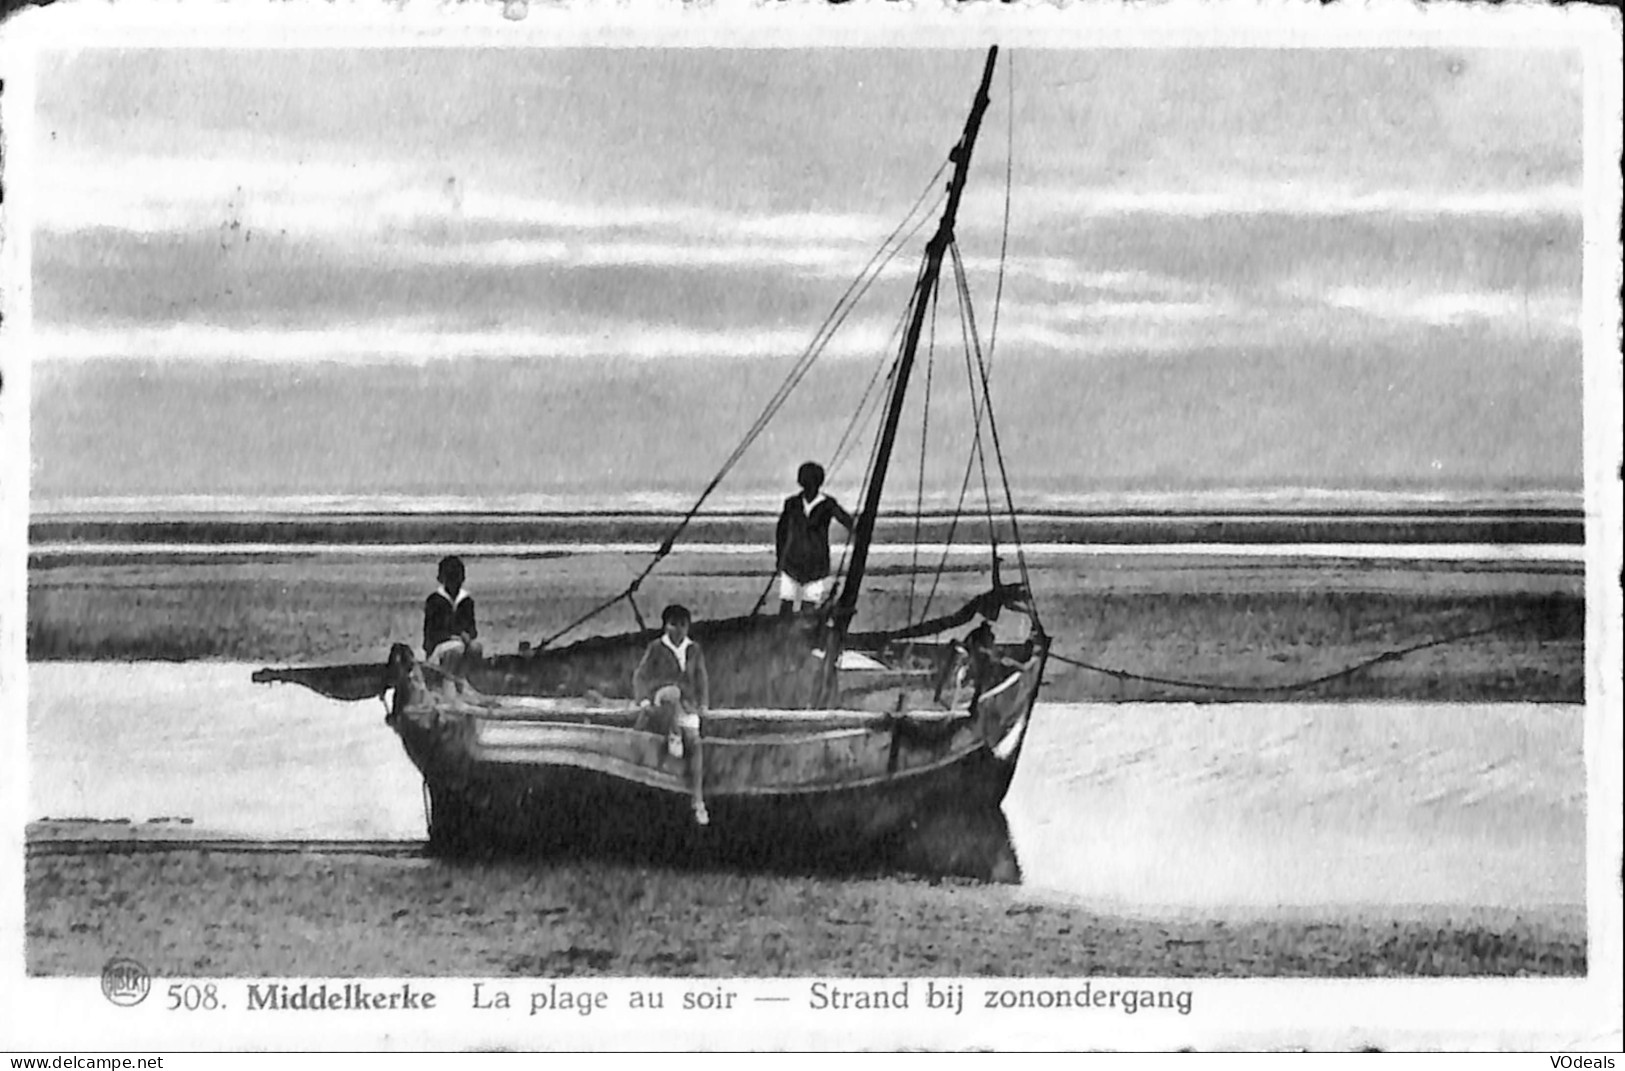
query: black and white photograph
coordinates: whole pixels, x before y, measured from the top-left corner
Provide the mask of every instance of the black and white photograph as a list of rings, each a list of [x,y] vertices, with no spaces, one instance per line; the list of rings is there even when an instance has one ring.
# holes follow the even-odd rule
[[[1619,1049],[1620,1033],[1619,15],[1595,10],[1300,11],[1279,24],[1016,6],[976,18],[859,9],[655,9],[651,20],[516,2],[431,12],[215,13],[207,24],[29,10],[4,26],[3,654],[6,995],[0,1049],[30,1052],[429,1048]]]

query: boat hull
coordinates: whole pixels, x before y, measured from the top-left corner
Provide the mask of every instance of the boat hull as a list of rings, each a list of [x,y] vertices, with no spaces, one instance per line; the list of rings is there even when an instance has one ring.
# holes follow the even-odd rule
[[[724,796],[709,799],[710,825],[697,827],[683,797],[594,771],[558,767],[542,770],[483,769],[471,777],[430,783],[430,849],[443,856],[527,855],[612,858],[665,863],[676,861],[723,863],[750,869],[856,869],[882,867],[929,855],[917,868],[997,879],[1001,861],[987,862],[955,833],[947,833],[949,862],[939,862],[945,852],[918,847],[924,837],[944,841],[944,832],[1001,815],[997,804],[1009,776],[983,753],[930,776],[823,792],[760,798]]]
[[[1042,650],[959,705],[888,714],[855,709],[807,711],[752,709],[713,711],[706,719],[703,739],[705,796],[711,822],[702,828],[691,817],[686,761],[668,755],[663,736],[637,728],[635,712],[614,703],[482,696],[459,682],[437,679],[432,670],[413,664],[402,648],[390,721],[428,786],[430,847],[445,855],[529,853],[718,861],[749,867],[860,867],[906,860],[926,842],[934,859],[963,855],[944,866],[913,867],[999,879],[1015,869],[1006,834],[998,808],[1014,775],[1043,667]]]

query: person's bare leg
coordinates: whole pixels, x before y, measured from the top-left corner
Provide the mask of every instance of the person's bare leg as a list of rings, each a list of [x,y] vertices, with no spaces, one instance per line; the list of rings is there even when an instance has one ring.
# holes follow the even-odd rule
[[[692,803],[696,823],[703,826],[709,824],[709,817],[703,797],[703,751],[698,729],[683,731],[687,753],[688,771],[691,785]]]
[[[663,689],[659,698],[659,705],[661,709],[661,723],[667,734],[667,745],[669,753],[676,757],[683,756],[683,741],[680,725],[682,708],[675,689]]]

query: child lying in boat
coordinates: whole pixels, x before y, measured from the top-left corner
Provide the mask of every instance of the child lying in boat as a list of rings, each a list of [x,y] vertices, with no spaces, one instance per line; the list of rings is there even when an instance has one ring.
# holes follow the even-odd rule
[[[686,771],[691,784],[693,813],[699,826],[710,822],[702,794],[701,715],[708,711],[708,677],[702,650],[688,635],[692,615],[685,607],[675,604],[666,607],[661,616],[665,635],[650,643],[633,675],[633,695],[640,708],[636,729],[652,728],[667,735],[669,752],[675,757],[686,757]]]

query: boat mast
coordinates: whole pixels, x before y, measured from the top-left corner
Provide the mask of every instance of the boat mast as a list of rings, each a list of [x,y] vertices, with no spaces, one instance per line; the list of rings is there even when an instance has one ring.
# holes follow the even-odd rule
[[[824,695],[830,695],[839,654],[859,597],[885,480],[900,421],[908,382],[932,294],[939,278],[942,260],[954,237],[954,225],[981,119],[989,103],[989,92],[998,50],[995,45],[989,49],[981,82],[960,140],[949,155],[955,166],[949,186],[945,210],[936,232],[926,245],[926,263],[915,291],[912,313],[895,373],[894,380],[862,510],[858,518],[851,561],[834,613],[829,642],[826,646]]]

